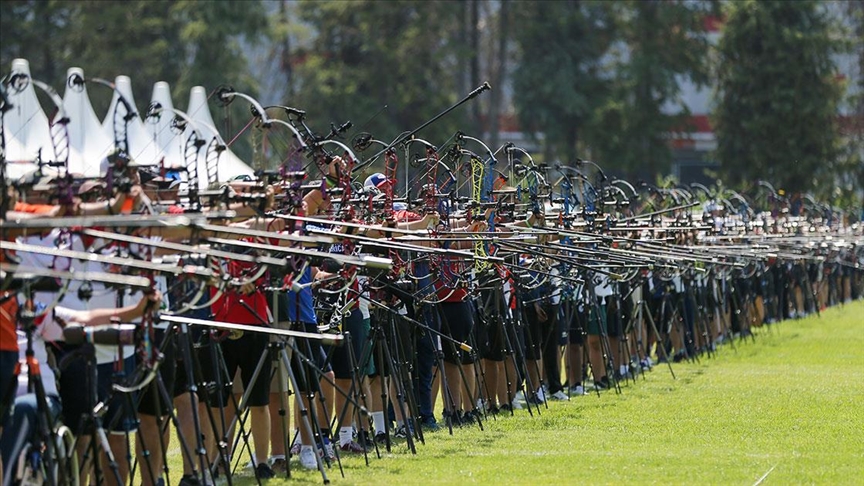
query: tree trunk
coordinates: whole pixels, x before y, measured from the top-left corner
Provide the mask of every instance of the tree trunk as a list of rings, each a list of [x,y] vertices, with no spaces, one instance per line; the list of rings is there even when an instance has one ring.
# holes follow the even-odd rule
[[[286,31],[282,40],[282,46],[280,56],[280,68],[285,77],[285,94],[284,99],[291,100],[294,94],[293,79],[293,68],[291,64],[290,53],[291,55],[290,34]],[[279,7],[280,21],[285,27],[289,22],[287,11],[287,0],[282,0]]]
[[[490,98],[490,104],[488,126],[488,130],[490,143],[490,147],[494,150],[500,145],[500,117],[502,109],[503,95],[503,86],[507,77],[507,66],[509,31],[509,0],[501,0],[499,15],[499,24],[497,58],[495,69],[493,69],[494,76],[491,83],[493,87]]]
[[[470,55],[470,89],[473,89],[480,85],[480,61],[479,53],[480,47],[479,16],[479,0],[471,0],[470,5],[470,24],[469,28],[471,52]],[[471,104],[471,118],[472,132],[478,136],[482,136],[482,127],[480,123],[481,115],[481,104],[478,100]]]
[[[471,90],[469,77],[470,67],[470,56],[466,55],[459,55],[459,72],[457,88],[458,88],[459,96],[463,96]],[[469,17],[469,6],[468,2],[463,2],[461,14],[459,17],[459,27],[457,37],[457,42],[460,47],[460,52],[462,47],[466,46],[468,41],[468,31],[470,22]]]

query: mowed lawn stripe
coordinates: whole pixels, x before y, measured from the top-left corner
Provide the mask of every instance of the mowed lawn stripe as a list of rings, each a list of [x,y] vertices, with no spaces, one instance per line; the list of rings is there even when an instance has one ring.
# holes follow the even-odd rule
[[[824,311],[821,315],[756,329],[757,338],[723,346],[713,358],[702,357],[699,363],[672,364],[678,380],[673,380],[666,365],[658,365],[635,383],[626,383],[620,396],[611,391],[575,398],[571,402],[551,403],[532,418],[523,410],[513,417],[486,420],[484,433],[475,427],[427,434],[427,445],[418,444],[418,455],[412,456],[402,442],[380,460],[371,455],[368,468],[361,457],[343,457],[346,478],[342,480],[336,467],[328,471],[331,481],[346,484],[729,484],[805,484],[864,484],[864,303],[858,302]],[[295,468],[292,480],[272,479],[267,484],[320,483],[320,474]],[[254,484],[253,478],[238,478],[237,484]]]

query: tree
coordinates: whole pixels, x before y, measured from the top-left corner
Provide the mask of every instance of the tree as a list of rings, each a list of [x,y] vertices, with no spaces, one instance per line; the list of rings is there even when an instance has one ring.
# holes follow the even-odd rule
[[[70,21],[77,11],[77,6],[71,2],[24,0],[12,0],[0,3],[0,71],[6,72],[14,58],[23,58],[29,61],[32,75],[37,79],[56,86],[58,82],[62,85],[65,80],[65,66],[71,51],[63,42],[63,27],[70,24]]]
[[[61,31],[60,45],[68,46],[69,52],[60,67],[80,66],[87,77],[102,77],[112,82],[117,75],[129,75],[132,81],[132,89],[139,111],[146,109],[152,93],[153,83],[160,81],[168,81],[175,95],[179,94],[176,83],[187,63],[179,36],[181,24],[169,14],[169,4],[162,2],[108,2],[89,0],[75,2],[76,8],[72,22]],[[112,95],[108,90],[91,88],[87,91],[97,113],[105,113]]]
[[[683,81],[689,81],[698,86],[706,83],[708,76],[708,43],[703,21],[710,8],[708,2],[695,2],[647,0],[635,2],[620,3],[618,15],[620,44],[613,52],[611,66],[613,74],[609,82],[611,94],[597,110],[585,138],[592,157],[614,171],[651,180],[655,175],[669,173],[671,154],[668,137],[671,132],[689,131],[686,125],[687,108],[679,97]]]
[[[582,130],[591,118],[594,111],[609,96],[609,80],[603,65],[603,58],[615,38],[614,9],[611,3],[569,0],[557,2],[516,2],[513,6],[514,18],[521,19],[513,35],[519,50],[518,66],[513,73],[514,100],[523,131],[540,132],[545,138],[546,157],[557,156],[568,161],[575,160]]]
[[[32,75],[62,91],[67,67],[77,66],[84,68],[85,76],[112,79],[124,73],[132,78],[133,94],[143,112],[155,82],[164,81],[170,83],[177,107],[184,107],[190,89],[199,84],[211,91],[221,84],[230,84],[240,90],[254,94],[257,84],[249,74],[241,39],[251,43],[265,31],[268,24],[261,1],[233,2],[195,2],[186,0],[175,2],[82,0],[74,2],[29,0],[0,2],[0,61],[6,67],[15,56],[30,60]],[[113,94],[103,89],[90,89],[89,93],[97,113],[104,113]],[[238,105],[232,112],[243,115],[243,125],[250,116],[247,107]],[[235,147],[243,155],[249,147]],[[240,145],[249,145],[244,138]]]
[[[303,61],[298,63],[295,105],[307,110],[309,122],[313,129],[326,133],[330,124],[351,120],[355,131],[370,132],[377,139],[388,141],[397,137],[401,132],[415,128],[466,94],[457,92],[459,59],[466,47],[455,42],[461,13],[460,6],[445,2],[386,2],[364,1],[360,2],[309,2],[298,5],[300,20],[310,25],[317,34],[310,46],[297,48],[294,55]],[[424,130],[418,136],[438,145],[453,135],[467,111],[457,111]]]
[[[495,87],[490,94],[489,101],[488,131],[489,135],[489,144],[493,149],[498,147],[500,139],[499,128],[500,116],[503,110],[503,88],[508,76],[508,68],[509,46],[511,34],[510,29],[510,0],[501,0],[498,12],[498,30],[494,37],[495,45],[490,56],[491,74],[491,84]]]
[[[845,185],[839,184],[840,193],[834,195],[841,205],[853,208],[857,218],[864,216],[864,0],[856,0],[846,3],[848,19],[851,23],[852,30],[853,48],[852,54],[856,56],[858,79],[857,90],[849,97],[850,113],[844,147],[845,161],[847,175]]]
[[[838,107],[842,96],[842,88],[832,56],[844,48],[843,40],[831,34],[836,31],[824,5],[810,0],[791,2],[763,2],[748,0],[728,3],[726,12],[727,20],[719,46],[718,91],[714,121],[718,142],[717,155],[727,182],[740,185],[765,178],[788,192],[800,192],[833,186],[835,175],[830,168],[837,157],[840,140],[837,124]]]

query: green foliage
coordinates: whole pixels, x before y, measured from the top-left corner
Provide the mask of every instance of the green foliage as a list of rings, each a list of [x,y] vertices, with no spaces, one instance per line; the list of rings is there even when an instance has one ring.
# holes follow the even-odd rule
[[[514,17],[517,21],[514,26],[514,38],[519,49],[518,67],[513,74],[514,99],[522,129],[533,133],[540,132],[544,135],[547,151],[568,162],[575,161],[581,132],[596,110],[610,95],[609,77],[601,60],[616,38],[613,4],[602,2],[582,2],[570,0],[557,2],[518,2],[513,5]]]
[[[610,80],[610,94],[598,108],[586,134],[587,144],[591,149],[591,156],[617,172],[649,179],[655,175],[668,173],[672,156],[668,139],[669,132],[687,132],[686,117],[689,113],[680,97],[682,81],[688,80],[699,87],[708,81],[708,43],[703,20],[711,8],[708,2],[693,2],[648,0],[644,1],[619,3],[617,13],[619,44],[611,53],[612,60],[608,68],[613,74]]]
[[[199,84],[210,90],[223,83],[254,94],[257,83],[249,75],[240,39],[252,41],[266,30],[267,19],[261,2],[125,1],[81,0],[76,2],[56,1],[3,1],[0,29],[0,65],[7,69],[13,58],[21,57],[30,60],[32,76],[52,85],[62,93],[67,68],[77,66],[83,68],[86,77],[100,77],[113,81],[117,75],[126,74],[133,79],[133,93],[141,111],[145,109],[156,81],[167,81],[171,86],[177,108],[184,108],[191,88]],[[89,89],[90,96],[97,113],[104,114],[112,95],[107,89]],[[249,119],[248,107],[236,106],[233,110],[237,119]],[[242,154],[249,148],[240,148]]]
[[[365,1],[361,2],[306,2],[299,5],[298,12],[301,20],[309,24],[318,33],[310,47],[298,50],[295,54],[302,61],[296,69],[298,78],[302,80],[296,88],[296,97],[288,102],[307,110],[310,124],[314,130],[326,134],[330,123],[340,124],[347,120],[353,121],[354,133],[362,131],[371,133],[375,138],[387,142],[394,139],[403,131],[413,129],[466,95],[456,91],[457,60],[463,48],[453,41],[456,22],[460,9],[451,3],[402,1],[396,2]],[[417,136],[438,145],[448,139],[462,126],[460,118],[465,112],[456,112],[421,132]]]
[[[833,187],[836,175],[832,168],[838,155],[839,137],[836,120],[843,87],[837,78],[837,70],[831,55],[842,51],[846,44],[838,37],[824,6],[815,1],[767,2],[749,0],[727,4],[727,21],[719,47],[718,96],[714,119],[718,142],[717,156],[721,163],[726,181],[734,185],[763,178],[771,181],[788,192],[800,192]]]
[[[241,47],[240,40],[243,39],[253,44],[261,40],[267,32],[268,20],[261,2],[232,2],[224,1],[203,3],[190,0],[184,0],[172,4],[170,8],[171,17],[181,24],[178,47],[182,46],[183,50],[174,54],[185,64],[177,83],[177,88],[185,92],[198,84],[211,89],[219,84],[226,83],[241,91],[253,93],[257,92],[257,81],[249,75],[248,65],[245,55],[246,48]]]
[[[856,56],[859,69],[858,90],[851,93],[846,100],[848,107],[848,117],[843,132],[843,143],[840,149],[837,171],[839,175],[839,181],[832,194],[826,194],[833,203],[843,208],[849,208],[860,217],[864,208],[864,153],[864,0],[849,1],[846,5],[846,13],[851,29],[852,54]]]
[[[595,0],[530,1],[472,0],[463,2],[377,1],[200,1],[8,0],[0,3],[0,66],[7,67],[15,56],[29,59],[33,76],[62,90],[67,67],[81,66],[87,75],[112,79],[119,74],[129,74],[141,112],[156,81],[168,81],[181,109],[191,86],[202,85],[210,92],[223,83],[262,99],[306,109],[310,126],[321,134],[349,119],[354,125],[349,137],[363,130],[386,142],[438,114],[483,81],[492,80],[494,94],[484,94],[417,135],[441,146],[459,129],[476,136],[498,140],[489,122],[508,112],[511,94],[522,132],[540,135],[545,151],[537,160],[572,162],[577,156],[594,159],[611,173],[650,180],[670,171],[669,133],[689,131],[680,95],[681,81],[706,84],[711,53],[703,27],[704,16],[718,4],[715,0],[655,0],[614,2]],[[818,194],[849,202],[864,179],[861,163],[861,136],[839,141],[835,120],[842,89],[830,57],[845,45],[828,8],[813,0],[756,2],[726,2],[728,25],[719,47],[720,60],[716,123],[725,180],[735,186],[764,177],[791,191],[815,189]],[[249,121],[248,103],[236,102],[227,110],[213,110],[223,137],[231,140]],[[112,93],[100,88],[89,90],[97,113],[103,114]],[[857,19],[854,41],[861,44],[861,1],[849,3],[847,17]],[[249,138],[244,134],[233,148],[249,158]],[[256,76],[249,69],[248,56],[254,56]],[[836,173],[848,176],[835,187]]]
[[[0,3],[0,69],[5,73],[14,58],[28,58],[33,76],[54,86],[61,86],[65,79],[65,69],[73,51],[61,41],[66,38],[62,31],[72,24],[79,8],[74,3],[55,0],[48,1],[26,0],[11,0]]]

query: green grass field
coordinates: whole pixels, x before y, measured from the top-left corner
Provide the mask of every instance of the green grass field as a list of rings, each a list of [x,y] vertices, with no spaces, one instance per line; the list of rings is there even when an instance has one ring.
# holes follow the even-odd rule
[[[833,484],[864,484],[864,301],[824,311],[822,315],[760,328],[755,339],[724,346],[712,359],[704,358],[698,364],[673,364],[678,380],[673,380],[666,365],[659,365],[636,382],[624,386],[621,396],[610,391],[553,403],[532,418],[523,410],[515,416],[488,420],[483,432],[476,427],[427,434],[427,443],[418,445],[418,455],[411,455],[404,443],[379,459],[372,454],[368,468],[362,457],[343,457],[344,480],[336,467],[327,472],[335,484],[467,484],[748,484]],[[319,473],[301,470],[295,460],[291,479],[272,479],[267,484],[321,483]],[[255,484],[249,469],[234,484]],[[173,473],[179,472],[179,456],[174,456]]]

